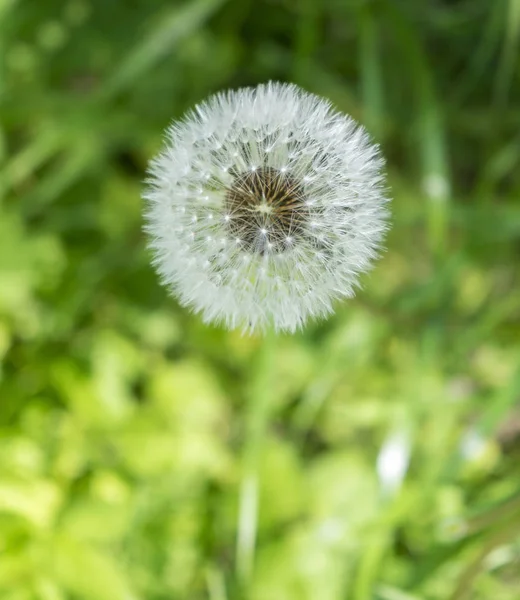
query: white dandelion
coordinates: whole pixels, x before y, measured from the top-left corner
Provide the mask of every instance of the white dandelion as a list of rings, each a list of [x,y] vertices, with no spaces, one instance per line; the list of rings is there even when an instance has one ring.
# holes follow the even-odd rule
[[[349,117],[336,111],[328,101],[288,84],[272,83],[217,94],[200,104],[181,121],[171,124],[163,151],[152,161],[147,192],[147,227],[158,273],[182,304],[201,314],[206,322],[221,322],[230,328],[240,327],[252,331],[268,328],[294,332],[310,318],[330,315],[335,300],[352,296],[360,274],[370,268],[385,232],[387,215],[382,157],[364,129]]]

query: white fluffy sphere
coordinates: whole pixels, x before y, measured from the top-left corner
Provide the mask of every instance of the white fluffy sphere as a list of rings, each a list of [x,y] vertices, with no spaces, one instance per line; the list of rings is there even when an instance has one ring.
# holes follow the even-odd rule
[[[158,273],[183,304],[202,314],[205,321],[222,322],[230,328],[240,327],[252,331],[273,327],[277,330],[295,331],[311,317],[321,317],[333,312],[333,300],[351,296],[360,274],[371,266],[386,228],[387,215],[382,158],[363,128],[347,116],[334,110],[329,102],[292,85],[273,83],[213,95],[169,128],[165,147],[150,165],[147,193],[147,227]]]

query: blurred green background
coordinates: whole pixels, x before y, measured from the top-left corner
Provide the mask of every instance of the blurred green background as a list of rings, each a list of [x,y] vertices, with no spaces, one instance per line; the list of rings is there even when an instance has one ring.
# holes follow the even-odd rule
[[[512,600],[520,598],[520,87],[520,2],[516,0],[182,0],[0,0],[0,599],[5,600],[463,600]],[[338,306],[337,315],[294,336],[279,336],[267,352],[259,339],[202,325],[158,285],[142,233],[142,183],[148,159],[159,149],[166,124],[213,91],[271,80],[291,81],[328,98],[367,126],[387,156],[393,215],[387,250],[355,299]]]

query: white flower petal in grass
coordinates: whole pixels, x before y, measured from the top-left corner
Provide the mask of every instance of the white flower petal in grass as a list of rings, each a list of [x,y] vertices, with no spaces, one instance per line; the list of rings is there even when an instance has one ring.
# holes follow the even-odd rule
[[[460,452],[463,458],[468,461],[476,460],[484,454],[487,446],[487,441],[481,433],[476,429],[472,427],[463,434],[460,441]]]
[[[377,457],[377,472],[383,494],[391,496],[398,491],[407,472],[410,458],[410,438],[404,430],[398,430],[390,434],[385,441]]]
[[[382,160],[377,147],[371,143],[366,132],[349,117],[334,110],[329,102],[291,85],[274,83],[218,94],[197,106],[184,119],[171,125],[163,151],[151,163],[147,192],[147,225],[157,269],[163,281],[183,303],[202,315],[206,322],[221,322],[230,328],[240,327],[253,331],[273,326],[277,330],[296,331],[311,317],[322,317],[332,312],[334,300],[352,296],[360,273],[369,269],[385,232],[387,215]]]

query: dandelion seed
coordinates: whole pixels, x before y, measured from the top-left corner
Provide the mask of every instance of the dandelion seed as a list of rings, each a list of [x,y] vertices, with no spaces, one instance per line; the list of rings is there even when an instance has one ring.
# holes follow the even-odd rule
[[[331,107],[330,103],[293,85],[271,83],[216,95],[195,107],[183,120],[170,126],[166,148],[151,162],[147,193],[147,230],[155,256],[154,263],[164,283],[179,297],[181,303],[202,314],[204,319],[254,331],[273,326],[276,330],[295,331],[309,319],[331,314],[335,300],[352,296],[360,274],[370,268],[385,232],[387,213],[382,158],[363,128]]]

